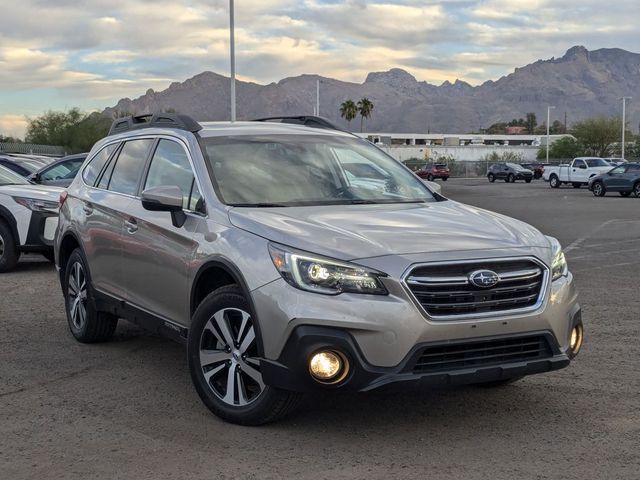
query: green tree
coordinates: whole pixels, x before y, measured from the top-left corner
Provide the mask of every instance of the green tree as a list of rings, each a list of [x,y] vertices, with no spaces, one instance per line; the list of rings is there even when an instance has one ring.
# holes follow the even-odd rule
[[[580,144],[584,146],[586,154],[598,156],[606,156],[611,151],[613,144],[620,140],[622,122],[619,117],[596,117],[573,124],[572,133]]]
[[[25,141],[29,143],[60,146],[64,147],[73,153],[89,151],[95,142],[107,135],[112,120],[97,113],[87,114],[74,107],[67,111],[49,111],[38,117],[29,120]]]
[[[508,125],[507,123],[503,122],[499,122],[491,125],[486,131],[487,134],[494,135],[504,134],[505,130]]]
[[[554,134],[554,135],[567,133],[564,124],[558,120],[556,120],[551,124],[550,129],[550,134]]]
[[[351,121],[357,117],[358,111],[358,107],[354,101],[349,99],[342,103],[339,110],[341,117],[345,119],[350,127]]]
[[[374,104],[367,98],[365,97],[358,101],[357,105],[361,118],[361,126],[360,131],[363,132],[363,122],[365,118],[370,118],[372,114],[374,108]]]
[[[22,143],[22,140],[18,138],[10,136],[5,136],[1,134],[0,135],[0,143]]]
[[[580,144],[577,140],[568,136],[559,139],[550,144],[549,151],[549,159],[570,159],[584,155],[584,146]],[[546,159],[546,146],[539,148],[537,155],[538,159]]]
[[[534,112],[530,112],[526,114],[526,116],[525,125],[527,129],[527,133],[531,135],[534,134],[535,130],[537,126],[537,120],[536,116]]]

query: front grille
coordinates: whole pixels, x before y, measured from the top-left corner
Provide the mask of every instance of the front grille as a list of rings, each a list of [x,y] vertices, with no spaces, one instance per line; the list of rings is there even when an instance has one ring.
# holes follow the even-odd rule
[[[537,306],[543,294],[543,288],[547,274],[547,269],[535,261],[528,259],[517,259],[513,260],[495,260],[478,262],[424,265],[413,268],[405,282],[417,300],[428,314],[433,318],[467,315],[486,315],[517,310],[532,309]],[[469,279],[471,273],[479,270],[489,270],[497,274],[498,282],[489,288],[475,286]]]
[[[450,344],[426,347],[420,354],[418,359],[413,368],[414,373],[434,372],[520,362],[548,358],[553,355],[547,338],[541,335],[511,338],[495,339],[455,344]]]

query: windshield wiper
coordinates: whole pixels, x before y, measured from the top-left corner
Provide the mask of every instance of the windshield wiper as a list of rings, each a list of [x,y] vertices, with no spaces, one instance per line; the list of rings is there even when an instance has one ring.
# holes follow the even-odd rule
[[[267,208],[283,207],[287,207],[290,205],[279,203],[236,203],[232,204],[229,204],[229,206],[236,207],[246,207]]]

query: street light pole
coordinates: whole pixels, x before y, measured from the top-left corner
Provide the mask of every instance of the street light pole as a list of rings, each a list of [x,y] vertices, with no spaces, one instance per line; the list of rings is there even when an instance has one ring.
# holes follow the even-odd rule
[[[550,137],[550,113],[551,109],[555,109],[557,107],[553,106],[548,106],[547,109],[547,120],[546,125],[547,129],[546,152],[546,163],[549,163],[549,159]]]
[[[621,158],[624,159],[625,157],[625,140],[626,118],[626,100],[629,100],[633,97],[623,97],[621,98],[622,102],[622,135],[621,154]]]
[[[319,116],[320,116],[320,81],[318,78],[316,85],[316,115]]]
[[[234,23],[234,0],[229,0],[229,7],[230,11],[229,15],[230,23],[230,90],[231,112],[231,122],[236,122],[236,103],[235,80],[235,46]]]

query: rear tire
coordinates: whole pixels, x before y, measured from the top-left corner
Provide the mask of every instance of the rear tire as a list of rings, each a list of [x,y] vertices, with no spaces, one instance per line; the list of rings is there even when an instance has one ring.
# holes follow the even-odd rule
[[[555,174],[550,176],[549,183],[551,188],[559,188],[560,186],[560,182],[558,177]]]
[[[633,191],[636,197],[636,198],[640,198],[640,182],[637,182],[634,186]]]
[[[448,179],[448,177],[442,177],[442,181],[447,181]]]
[[[65,306],[69,328],[72,334],[81,343],[95,343],[110,340],[117,326],[118,318],[105,312],[101,312],[96,309],[95,301],[86,260],[79,248],[72,252],[66,266],[64,278],[64,286]]]
[[[201,399],[210,411],[225,421],[243,425],[259,425],[274,421],[284,416],[296,407],[301,395],[264,384],[260,370],[261,360],[258,346],[261,341],[249,304],[241,288],[235,285],[220,287],[205,298],[194,313],[188,341],[188,361],[193,383]]]
[[[604,185],[601,181],[596,181],[592,186],[592,191],[594,195],[594,196],[601,197],[605,195],[606,193],[606,189]]]
[[[491,183],[495,182],[495,178],[494,174],[490,173],[488,175],[488,181]]]
[[[433,175],[429,174],[428,176],[427,174],[427,180],[429,181],[433,181],[434,179]]]
[[[526,179],[525,182],[527,183],[531,183],[532,179]]]
[[[8,225],[2,220],[0,220],[0,273],[8,272],[14,269],[20,257],[20,253],[12,232]]]
[[[514,175],[513,174],[509,174],[506,181],[510,183],[515,183],[516,179]]]

